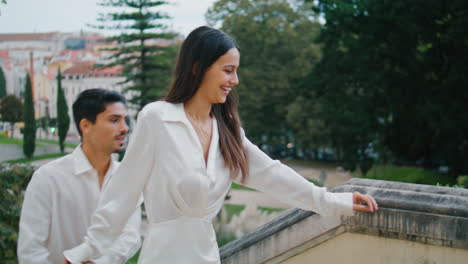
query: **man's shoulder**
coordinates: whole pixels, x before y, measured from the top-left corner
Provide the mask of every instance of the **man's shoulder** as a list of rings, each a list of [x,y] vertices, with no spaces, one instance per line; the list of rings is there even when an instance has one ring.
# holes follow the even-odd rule
[[[48,179],[54,177],[58,174],[69,173],[73,172],[74,166],[74,160],[71,153],[59,158],[58,158],[43,165],[37,169],[34,173],[33,177],[40,177],[43,179]]]

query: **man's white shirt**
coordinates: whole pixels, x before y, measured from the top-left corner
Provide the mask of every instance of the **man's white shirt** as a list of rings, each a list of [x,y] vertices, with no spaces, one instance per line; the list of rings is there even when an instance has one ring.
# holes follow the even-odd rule
[[[20,218],[20,229],[18,241],[18,261],[23,264],[42,263],[54,263],[62,264],[64,260],[63,251],[75,247],[84,242],[85,235],[91,221],[91,217],[96,208],[102,191],[99,186],[97,171],[91,166],[80,145],[70,154],[46,164],[35,171],[26,191]],[[90,260],[97,264],[112,263],[124,263],[135,254],[141,244],[140,232],[141,214],[139,206],[129,219],[127,224],[118,238],[102,257]],[[109,181],[119,164],[113,160],[106,174],[102,189],[106,188]],[[131,183],[131,175],[128,182]]]

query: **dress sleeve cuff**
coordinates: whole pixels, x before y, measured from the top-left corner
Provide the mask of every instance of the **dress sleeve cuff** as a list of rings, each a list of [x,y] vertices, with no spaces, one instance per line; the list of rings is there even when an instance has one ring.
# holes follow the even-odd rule
[[[339,215],[349,216],[353,216],[354,215],[353,204],[353,193],[329,193],[334,196],[335,204],[335,208],[336,212],[335,213]]]
[[[90,246],[86,243],[82,243],[82,244],[72,249],[64,251],[64,256],[70,263],[75,264],[79,264],[83,262],[88,261],[94,255],[92,247]]]

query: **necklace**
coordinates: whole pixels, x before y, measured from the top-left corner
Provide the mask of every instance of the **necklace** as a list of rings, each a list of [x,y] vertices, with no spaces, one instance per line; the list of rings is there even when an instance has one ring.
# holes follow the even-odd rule
[[[202,124],[202,121],[196,119],[189,114],[187,114],[187,116],[189,120],[194,127],[197,133],[201,137],[203,141],[210,138],[211,137],[211,133],[212,131],[211,126],[208,126],[208,128]]]

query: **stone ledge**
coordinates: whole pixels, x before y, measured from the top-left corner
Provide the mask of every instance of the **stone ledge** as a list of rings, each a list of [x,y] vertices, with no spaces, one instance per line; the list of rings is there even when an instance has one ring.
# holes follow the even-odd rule
[[[319,216],[312,212],[295,209],[239,239],[228,244],[220,249],[222,263],[277,263],[319,243],[326,241],[343,232],[359,233],[418,242],[427,244],[464,249],[468,249],[468,190],[452,188],[360,179],[353,179],[331,191],[336,192],[349,192],[358,191],[373,195],[379,203],[380,210],[373,214],[358,212],[354,217],[341,217],[339,221],[331,224],[329,219]]]

